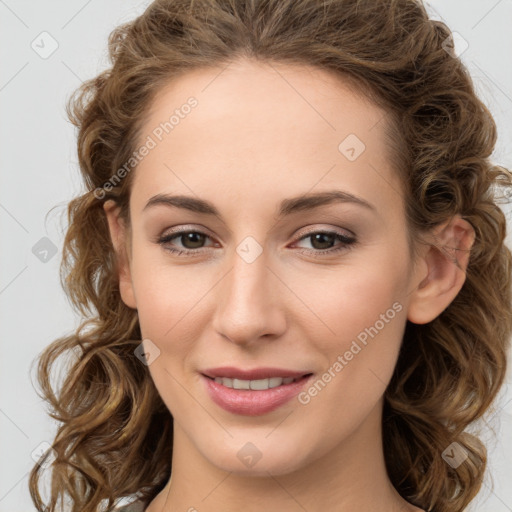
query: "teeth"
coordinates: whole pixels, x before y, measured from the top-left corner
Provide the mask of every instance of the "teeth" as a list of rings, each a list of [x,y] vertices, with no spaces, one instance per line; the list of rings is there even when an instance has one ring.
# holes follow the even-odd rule
[[[288,384],[297,379],[289,377],[285,378],[278,377],[256,380],[248,380],[234,379],[221,377],[217,377],[213,380],[218,383],[230,388],[242,390],[264,390],[277,387],[283,384]]]

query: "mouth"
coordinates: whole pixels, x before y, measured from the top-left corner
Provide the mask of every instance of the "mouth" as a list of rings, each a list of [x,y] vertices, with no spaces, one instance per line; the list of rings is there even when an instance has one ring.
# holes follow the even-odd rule
[[[205,390],[212,401],[219,407],[232,414],[248,416],[257,416],[264,415],[278,409],[288,403],[302,391],[314,374],[309,373],[292,376],[277,376],[255,379],[241,379],[230,377],[224,377],[220,375],[213,376],[202,373],[202,378],[205,385]]]
[[[251,380],[216,376],[218,377],[211,377],[203,373],[205,377],[227,388],[238,390],[261,391],[289,385],[301,381],[310,377],[313,373],[309,373],[296,377],[274,377],[259,379],[255,379]]]

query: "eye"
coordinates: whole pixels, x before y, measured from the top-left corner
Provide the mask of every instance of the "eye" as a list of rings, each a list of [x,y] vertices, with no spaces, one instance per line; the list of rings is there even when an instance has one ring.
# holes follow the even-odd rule
[[[169,233],[160,237],[157,241],[160,244],[167,250],[174,254],[181,255],[181,254],[192,255],[200,251],[203,247],[205,240],[210,238],[206,233],[195,230],[185,230],[177,230],[172,233]],[[176,239],[181,242],[181,247],[176,248],[172,246],[171,241]]]
[[[317,256],[328,255],[348,250],[356,243],[356,238],[341,232],[333,231],[323,230],[321,231],[313,231],[301,237],[298,241],[310,240],[313,249],[307,249],[303,252]],[[339,242],[338,246],[333,246],[337,240]]]
[[[157,239],[157,243],[163,246],[164,249],[176,255],[193,256],[201,253],[205,246],[205,242],[212,239],[209,235],[201,231],[188,229],[179,229],[163,235]],[[308,233],[299,238],[299,242],[310,239],[313,249],[301,249],[300,252],[320,257],[348,250],[356,243],[356,238],[341,232],[325,230],[317,230]],[[181,245],[175,246],[174,240],[178,240]],[[220,246],[214,243],[210,246]],[[332,245],[338,242],[338,245]]]

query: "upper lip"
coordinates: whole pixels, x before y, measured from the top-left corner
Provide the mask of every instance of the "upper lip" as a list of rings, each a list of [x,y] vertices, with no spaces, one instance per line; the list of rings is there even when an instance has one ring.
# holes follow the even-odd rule
[[[277,377],[281,377],[285,378],[289,377],[296,378],[313,373],[308,371],[296,371],[287,369],[264,367],[249,369],[242,369],[234,367],[229,367],[227,366],[208,369],[201,371],[202,374],[212,378],[219,377],[234,378],[242,380],[256,380]]]

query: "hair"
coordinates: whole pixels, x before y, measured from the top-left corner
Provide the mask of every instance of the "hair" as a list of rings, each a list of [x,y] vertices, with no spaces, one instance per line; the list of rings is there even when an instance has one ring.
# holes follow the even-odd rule
[[[30,473],[30,493],[38,511],[56,511],[58,502],[68,500],[72,512],[96,512],[102,504],[112,507],[119,498],[136,494],[147,504],[163,489],[171,473],[173,419],[154,386],[148,369],[133,353],[142,340],[137,311],[126,306],[120,297],[117,261],[102,203],[112,198],[129,224],[129,200],[133,171],[113,186],[104,186],[133,154],[151,103],[160,89],[190,70],[223,66],[240,59],[311,67],[329,72],[354,85],[389,115],[391,159],[403,182],[408,231],[415,239],[458,214],[469,222],[477,235],[471,251],[464,285],[452,303],[434,320],[421,326],[407,322],[395,371],[385,392],[382,431],[386,467],[392,483],[404,499],[428,511],[461,512],[480,490],[486,466],[486,448],[477,436],[465,431],[488,410],[503,383],[512,328],[511,301],[511,254],[505,243],[506,219],[498,203],[498,191],[512,188],[512,173],[489,160],[497,139],[496,125],[487,107],[478,99],[469,73],[455,53],[446,49],[452,33],[444,23],[430,19],[421,0],[156,0],[137,18],[114,29],[108,39],[111,67],[84,83],[68,98],[65,111],[78,132],[78,159],[86,191],[69,202],[60,278],[72,305],[83,318],[77,330],[52,342],[38,357],[38,381],[52,417],[60,423],[55,437],[48,508],[39,493],[43,464],[37,463]],[[464,463],[455,469],[444,461],[441,453],[454,442],[468,455]],[[55,363],[67,354],[69,364],[58,390],[49,382]]]

